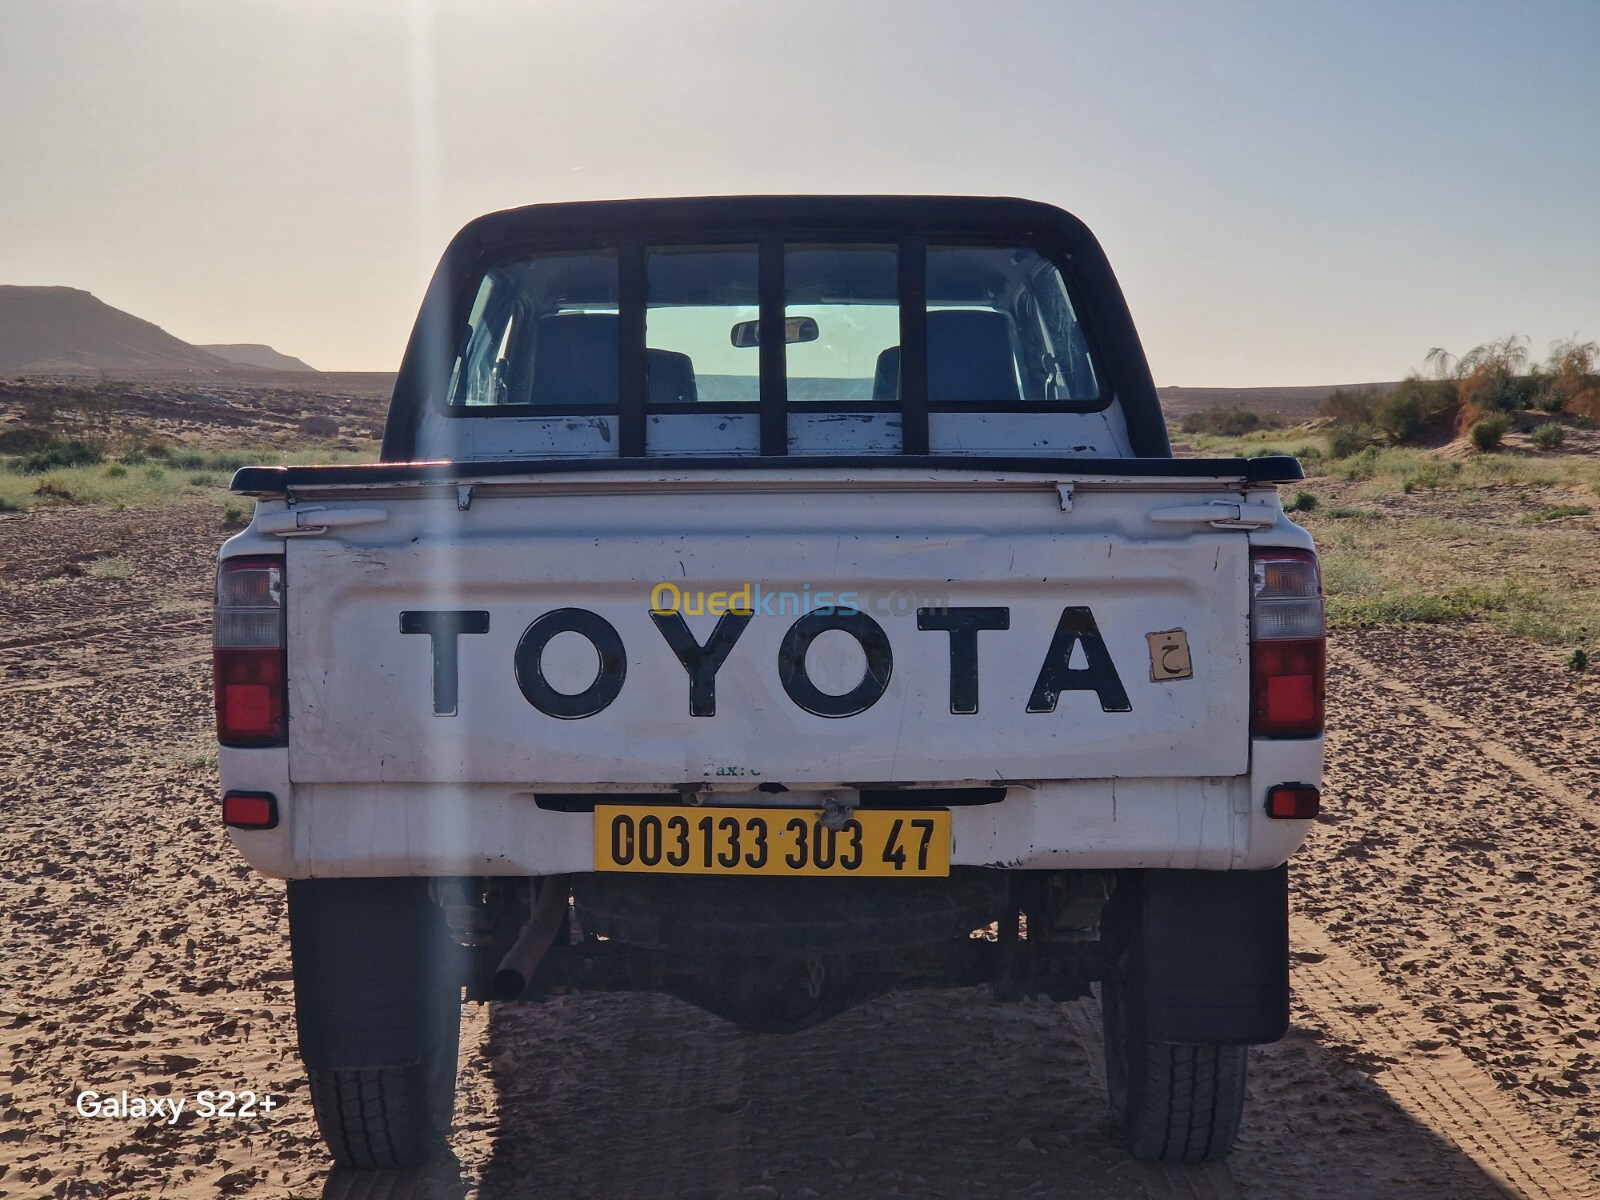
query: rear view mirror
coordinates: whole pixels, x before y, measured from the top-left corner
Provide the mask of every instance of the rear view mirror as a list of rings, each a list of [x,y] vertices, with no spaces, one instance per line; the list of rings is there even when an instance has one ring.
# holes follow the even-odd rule
[[[789,344],[819,340],[820,332],[816,320],[808,316],[786,317],[785,326],[785,341]],[[731,342],[734,347],[747,348],[759,346],[759,321],[751,320],[734,323],[731,332]]]

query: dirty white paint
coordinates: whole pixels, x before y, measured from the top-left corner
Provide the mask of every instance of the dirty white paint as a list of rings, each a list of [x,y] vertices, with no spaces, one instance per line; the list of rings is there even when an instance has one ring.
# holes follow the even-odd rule
[[[269,790],[281,797],[282,828],[235,838],[260,870],[291,877],[319,870],[533,873],[583,868],[593,850],[588,816],[538,810],[531,796],[541,790],[700,790],[731,802],[786,803],[861,783],[1014,784],[1006,803],[956,812],[955,862],[1049,866],[1265,867],[1284,860],[1305,833],[1304,823],[1267,821],[1261,804],[1271,783],[1320,781],[1322,741],[1250,742],[1247,711],[1248,545],[1308,543],[1292,523],[1248,531],[1152,520],[1152,512],[1225,500],[1275,507],[1275,491],[1226,480],[1136,479],[889,466],[844,473],[780,470],[616,472],[478,479],[465,512],[454,486],[344,485],[260,505],[257,525],[229,544],[226,553],[287,552],[292,747],[226,752],[224,786]],[[768,594],[851,591],[888,637],[894,665],[880,697],[859,714],[833,719],[805,711],[782,686],[778,653],[795,611],[756,612],[716,674],[716,715],[691,716],[688,674],[650,618],[650,592],[661,581],[704,594],[760,585]],[[614,700],[593,716],[563,720],[536,709],[517,686],[517,642],[533,621],[557,608],[581,608],[606,620],[625,645],[626,676]],[[1065,606],[1090,608],[1131,708],[1105,712],[1094,691],[1064,691],[1052,713],[1027,711],[1058,620]],[[430,638],[399,632],[402,610],[486,610],[490,631],[458,638],[459,708],[453,717],[433,714]],[[978,633],[978,712],[951,712],[951,635],[918,627],[917,607],[1005,607],[1011,627]],[[830,633],[813,644],[806,667],[822,690],[835,695],[862,679],[862,649],[843,633]],[[289,540],[261,534],[258,522],[307,505],[383,517]],[[1188,634],[1194,677],[1152,681],[1147,634],[1180,627]],[[562,691],[582,690],[582,674],[552,642],[551,679]],[[718,617],[689,615],[689,630],[704,645]],[[750,791],[757,779],[791,788],[786,798]]]

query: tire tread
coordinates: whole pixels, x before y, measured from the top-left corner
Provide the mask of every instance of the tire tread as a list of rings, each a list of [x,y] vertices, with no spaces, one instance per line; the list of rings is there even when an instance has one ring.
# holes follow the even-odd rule
[[[429,1115],[429,1086],[424,1063],[369,1069],[324,1069],[308,1071],[313,1107],[319,1127],[337,1164],[364,1169],[390,1169],[416,1166],[425,1162],[442,1137]]]
[[[1196,1163],[1220,1160],[1228,1154],[1238,1129],[1246,1089],[1248,1050],[1245,1046],[1164,1043],[1146,1045],[1143,1086],[1139,1090],[1143,1103],[1124,1115],[1120,1131],[1136,1158],[1175,1163]]]

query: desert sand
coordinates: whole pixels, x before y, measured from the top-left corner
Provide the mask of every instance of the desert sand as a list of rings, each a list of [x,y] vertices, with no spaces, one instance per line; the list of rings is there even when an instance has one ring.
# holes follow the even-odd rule
[[[1294,866],[1294,1019],[1288,1039],[1258,1051],[1241,1144],[1226,1165],[1165,1169],[1131,1162],[1104,1129],[1097,1002],[996,1004],[980,989],[887,997],[796,1037],[755,1039],[669,998],[571,995],[540,1004],[466,1007],[453,1156],[420,1173],[374,1177],[329,1171],[296,1057],[283,884],[255,876],[230,847],[219,820],[209,686],[209,598],[214,550],[226,534],[213,504],[179,503],[163,509],[117,511],[67,506],[0,515],[0,873],[5,898],[0,976],[0,1197],[432,1196],[467,1197],[1372,1197],[1600,1197],[1600,1074],[1600,730],[1594,721],[1600,681],[1561,670],[1561,654],[1470,626],[1337,634],[1331,643],[1329,769],[1322,817]],[[79,1116],[79,1096],[121,1093],[189,1100],[176,1124]],[[200,1091],[270,1093],[276,1107],[245,1119],[202,1118],[193,1107]],[[132,565],[121,579],[84,569],[107,555]]]

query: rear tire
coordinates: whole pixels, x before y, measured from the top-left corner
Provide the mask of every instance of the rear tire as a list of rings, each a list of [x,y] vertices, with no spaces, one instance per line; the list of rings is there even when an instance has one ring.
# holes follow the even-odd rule
[[[440,909],[429,900],[427,879],[376,879],[291,882],[290,918],[301,1054],[305,1062],[315,1116],[331,1155],[341,1167],[388,1169],[421,1166],[442,1146],[448,1134],[453,1110],[459,1037],[460,983]]]
[[[316,1121],[335,1162],[342,1166],[369,1169],[408,1168],[425,1164],[446,1141],[453,1113],[459,1029],[459,1023],[425,1061],[401,1066],[364,1069],[307,1070]]]
[[[1217,1043],[1164,1043],[1148,1038],[1141,991],[1124,972],[1101,983],[1106,1071],[1111,1125],[1133,1156],[1139,1160],[1175,1163],[1200,1163],[1224,1159],[1231,1151],[1241,1119],[1247,1088],[1249,1046]]]

